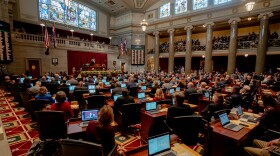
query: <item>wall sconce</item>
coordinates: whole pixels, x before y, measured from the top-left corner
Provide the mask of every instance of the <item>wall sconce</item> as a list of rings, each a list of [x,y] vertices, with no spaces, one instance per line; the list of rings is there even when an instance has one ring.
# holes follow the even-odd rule
[[[148,25],[148,23],[145,18],[144,18],[140,24],[142,29],[142,31],[146,31],[146,29]]]
[[[248,57],[248,54],[244,54],[245,57]]]
[[[205,55],[202,55],[202,58],[205,58]]]

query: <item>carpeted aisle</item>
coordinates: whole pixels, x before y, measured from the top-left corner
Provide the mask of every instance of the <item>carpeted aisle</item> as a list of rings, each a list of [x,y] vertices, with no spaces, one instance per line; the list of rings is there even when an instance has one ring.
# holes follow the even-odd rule
[[[34,122],[32,123],[30,117],[25,117],[26,113],[23,108],[16,107],[12,96],[4,96],[9,94],[0,89],[0,115],[2,119],[12,154],[14,156],[24,156],[27,152],[31,146],[34,140],[39,140],[38,132],[36,129],[36,123]],[[116,144],[118,145],[117,149],[119,153],[124,153],[144,145],[148,143],[140,139],[135,136],[130,135],[122,136],[117,132],[115,136]]]
[[[5,131],[7,136],[11,151],[13,156],[21,156],[26,155],[27,152],[35,139],[38,139],[38,133],[35,129],[36,123],[31,123],[31,119],[29,118],[24,118],[24,115],[28,114],[24,111],[24,108],[16,107],[15,108],[15,103],[12,102],[14,97],[8,96],[5,97],[6,93],[2,90],[0,90],[0,113]]]

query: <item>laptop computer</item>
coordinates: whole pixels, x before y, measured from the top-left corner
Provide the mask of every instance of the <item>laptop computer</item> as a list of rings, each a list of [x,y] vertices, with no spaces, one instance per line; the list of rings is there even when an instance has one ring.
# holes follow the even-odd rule
[[[224,113],[219,114],[219,118],[222,126],[223,128],[231,130],[236,132],[241,130],[244,126],[231,123],[230,122],[229,118],[228,117],[226,112],[222,112]]]
[[[205,97],[208,99],[210,98],[210,93],[206,91],[207,92],[204,92]]]
[[[88,89],[91,90],[95,89],[95,85],[88,85]]]
[[[123,95],[115,95],[113,96],[114,100],[115,102],[119,96],[120,97]]]
[[[171,149],[170,140],[170,134],[168,133],[165,133],[151,137],[148,138],[148,156],[162,156],[166,155],[171,156],[176,156],[175,151],[174,153]]]
[[[238,105],[237,108],[237,112],[239,117],[240,115],[240,121],[244,122],[248,122],[257,123],[258,122],[258,118],[256,118],[252,115],[245,114],[243,113],[241,105]]]
[[[174,93],[174,88],[173,88],[169,89],[170,96],[171,95],[175,94]]]
[[[145,93],[138,93],[137,98],[138,96],[138,101],[142,101],[145,100]]]
[[[155,102],[147,102],[146,105],[146,109],[147,113],[151,114],[155,114],[159,112],[160,111],[156,109],[157,103]]]
[[[105,83],[106,81],[106,79],[102,79],[102,83]]]
[[[110,82],[105,82],[106,87],[107,86],[110,86]]]
[[[97,120],[98,118],[98,114],[99,110],[84,110],[81,112],[82,122],[80,124],[81,127],[85,127],[88,126],[89,121],[93,120]]]
[[[141,89],[142,90],[146,90],[146,86],[142,86]]]
[[[126,84],[121,84],[121,88],[126,88]]]
[[[93,94],[94,92],[95,94],[95,89],[91,89],[90,91],[89,89],[89,93]]]
[[[176,87],[176,92],[179,92],[180,91],[180,87]]]
[[[28,76],[28,79],[32,79],[32,76]]]
[[[74,91],[74,90],[76,86],[74,85],[70,85],[69,87],[69,91]]]
[[[25,78],[20,78],[20,83],[23,83]]]

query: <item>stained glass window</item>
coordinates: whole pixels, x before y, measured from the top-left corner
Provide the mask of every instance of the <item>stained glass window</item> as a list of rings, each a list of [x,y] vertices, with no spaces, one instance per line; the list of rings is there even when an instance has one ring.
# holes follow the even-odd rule
[[[175,0],[175,14],[183,13],[187,11],[187,0]]]
[[[67,8],[66,13],[66,24],[76,26],[77,28],[78,24],[78,3],[74,2],[75,1],[70,1],[69,7]]]
[[[160,18],[166,17],[170,16],[170,3],[171,2],[167,3],[160,7]]]
[[[207,7],[208,5],[208,0],[193,0],[193,10],[195,10]]]
[[[222,4],[223,3],[230,2],[232,0],[214,0],[214,5]]]
[[[94,10],[90,9],[89,8],[74,1],[70,1],[68,8],[65,4],[65,0],[39,0],[39,9],[40,19],[52,21],[69,25],[86,29],[96,30],[96,13]]]

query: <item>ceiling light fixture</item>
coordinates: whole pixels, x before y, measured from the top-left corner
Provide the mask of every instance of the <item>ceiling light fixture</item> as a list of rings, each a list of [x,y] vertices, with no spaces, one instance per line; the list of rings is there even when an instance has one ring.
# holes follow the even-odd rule
[[[148,25],[148,23],[145,18],[144,18],[140,24],[142,29],[142,31],[146,31],[146,29]]]
[[[72,30],[71,28],[70,32],[74,32],[73,28]]]
[[[250,17],[249,16],[248,21],[251,21],[253,19]]]
[[[250,1],[245,4],[246,9],[248,12],[252,11],[255,3],[254,1]]]
[[[46,25],[42,23],[39,25],[43,27]]]
[[[248,54],[244,54],[245,57],[248,57]]]
[[[93,36],[93,33],[89,34],[92,36]]]
[[[205,55],[202,55],[202,58],[205,58]]]

